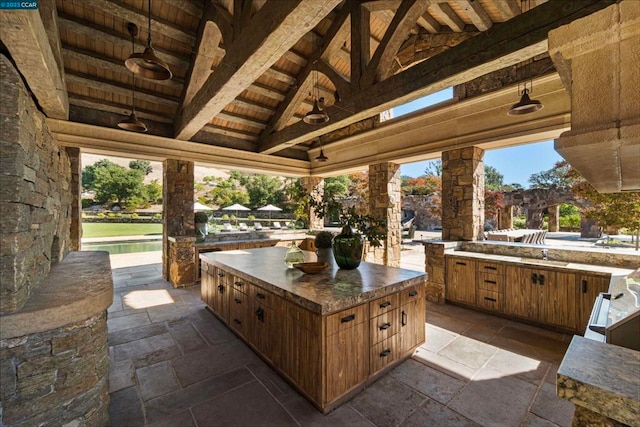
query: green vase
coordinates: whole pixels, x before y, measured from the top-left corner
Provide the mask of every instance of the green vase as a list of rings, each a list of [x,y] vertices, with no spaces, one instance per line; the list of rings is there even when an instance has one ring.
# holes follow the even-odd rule
[[[288,268],[293,268],[293,264],[301,263],[305,262],[304,253],[296,246],[295,241],[292,241],[291,245],[284,258],[284,261]]]
[[[364,238],[359,234],[352,231],[351,227],[346,226],[342,229],[341,233],[334,237],[332,247],[335,260],[338,266],[343,269],[355,269],[359,266],[362,259],[364,244]]]

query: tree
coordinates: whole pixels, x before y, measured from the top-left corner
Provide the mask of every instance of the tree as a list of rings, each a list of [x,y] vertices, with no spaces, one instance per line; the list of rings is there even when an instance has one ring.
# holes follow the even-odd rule
[[[532,188],[542,188],[565,187],[570,187],[576,182],[576,178],[570,172],[571,167],[568,162],[565,161],[555,162],[554,167],[548,170],[540,172],[536,174],[532,174],[529,179]]]
[[[103,203],[114,201],[120,203],[125,201],[129,198],[134,196],[138,197],[142,196],[143,190],[143,175],[140,170],[132,169],[127,169],[111,162],[109,165],[99,167],[94,170],[94,174],[95,178],[93,184],[96,194],[96,202]]]
[[[85,190],[95,190],[95,173],[96,169],[103,167],[110,167],[116,164],[107,159],[102,159],[91,165],[85,166],[82,171],[82,185]]]
[[[513,183],[509,184],[505,184],[502,186],[502,190],[505,191],[510,191],[523,190],[524,188],[521,184],[517,183]]]
[[[279,205],[283,203],[285,199],[285,193],[283,189],[282,181],[277,177],[261,174],[257,174],[248,178],[245,182],[245,187],[249,196],[249,203],[252,208],[256,208],[270,204]]]
[[[153,167],[152,167],[150,162],[145,160],[132,160],[134,161],[130,161],[129,166],[130,169],[136,169],[141,171],[144,175],[144,176],[148,175],[153,171]]]
[[[408,178],[401,187],[402,194],[407,195],[432,195],[438,192],[441,192],[441,177],[434,175],[428,175],[415,178]]]
[[[443,168],[442,165],[442,161],[439,159],[435,160],[433,160],[428,163],[425,169],[425,175],[430,176],[434,176],[441,177]]]
[[[147,202],[154,203],[159,203],[162,199],[162,187],[159,183],[157,179],[153,179],[152,182],[146,185],[144,191],[144,195]]]
[[[497,169],[489,165],[485,165],[485,173],[484,171],[485,178],[485,188],[494,191],[498,191],[502,189],[503,185],[503,181],[504,177]]]
[[[329,177],[325,179],[324,189],[324,193],[328,198],[333,199],[337,199],[342,198],[348,196],[348,192],[349,186],[351,182],[347,175],[339,175],[341,176]]]
[[[210,190],[206,197],[206,203],[210,203],[219,206],[226,206],[237,203],[242,204],[249,204],[249,195],[245,192],[237,189],[235,182],[231,177],[220,181],[217,186]]]

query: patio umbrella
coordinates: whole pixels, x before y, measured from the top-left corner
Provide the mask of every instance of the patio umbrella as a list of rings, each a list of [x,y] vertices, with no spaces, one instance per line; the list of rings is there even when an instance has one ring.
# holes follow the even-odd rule
[[[278,207],[271,204],[269,204],[267,205],[262,207],[257,209],[257,210],[262,211],[268,211],[269,213],[269,219],[271,219],[271,212],[274,211],[282,211],[282,209]]]
[[[251,209],[244,206],[240,204],[233,204],[233,205],[223,208],[223,210],[235,210],[236,212],[236,225],[238,222],[238,212],[241,211],[250,211]]]
[[[210,211],[214,210],[214,209],[198,202],[194,202],[194,211]]]

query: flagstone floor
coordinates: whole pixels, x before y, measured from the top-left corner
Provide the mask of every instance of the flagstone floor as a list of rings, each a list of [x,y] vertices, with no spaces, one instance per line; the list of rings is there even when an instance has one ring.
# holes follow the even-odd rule
[[[555,372],[572,337],[449,305],[427,304],[426,341],[411,358],[380,379],[350,401],[326,416],[318,412],[212,315],[204,307],[200,300],[200,288],[174,289],[161,278],[160,263],[114,268],[114,304],[109,308],[110,394],[110,419],[113,426],[346,426],[570,426],[574,408],[572,404],[555,396]]]

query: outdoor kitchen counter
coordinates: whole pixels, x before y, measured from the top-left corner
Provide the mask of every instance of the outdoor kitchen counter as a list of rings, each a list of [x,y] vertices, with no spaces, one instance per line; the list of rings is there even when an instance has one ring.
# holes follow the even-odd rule
[[[640,426],[640,352],[627,348],[587,339],[576,334],[573,338],[557,373],[557,395],[577,405],[574,425],[598,424],[604,421],[601,417],[610,418],[630,426]]]
[[[364,262],[355,270],[342,270],[334,263],[320,273],[314,274],[306,274],[294,268],[287,268],[283,260],[288,248],[283,247],[263,248],[200,254],[200,259],[208,263],[221,267],[235,275],[242,278],[316,313],[326,315],[417,285],[424,284],[427,278],[425,273]],[[305,252],[306,261],[316,261],[316,255],[310,252]]]

